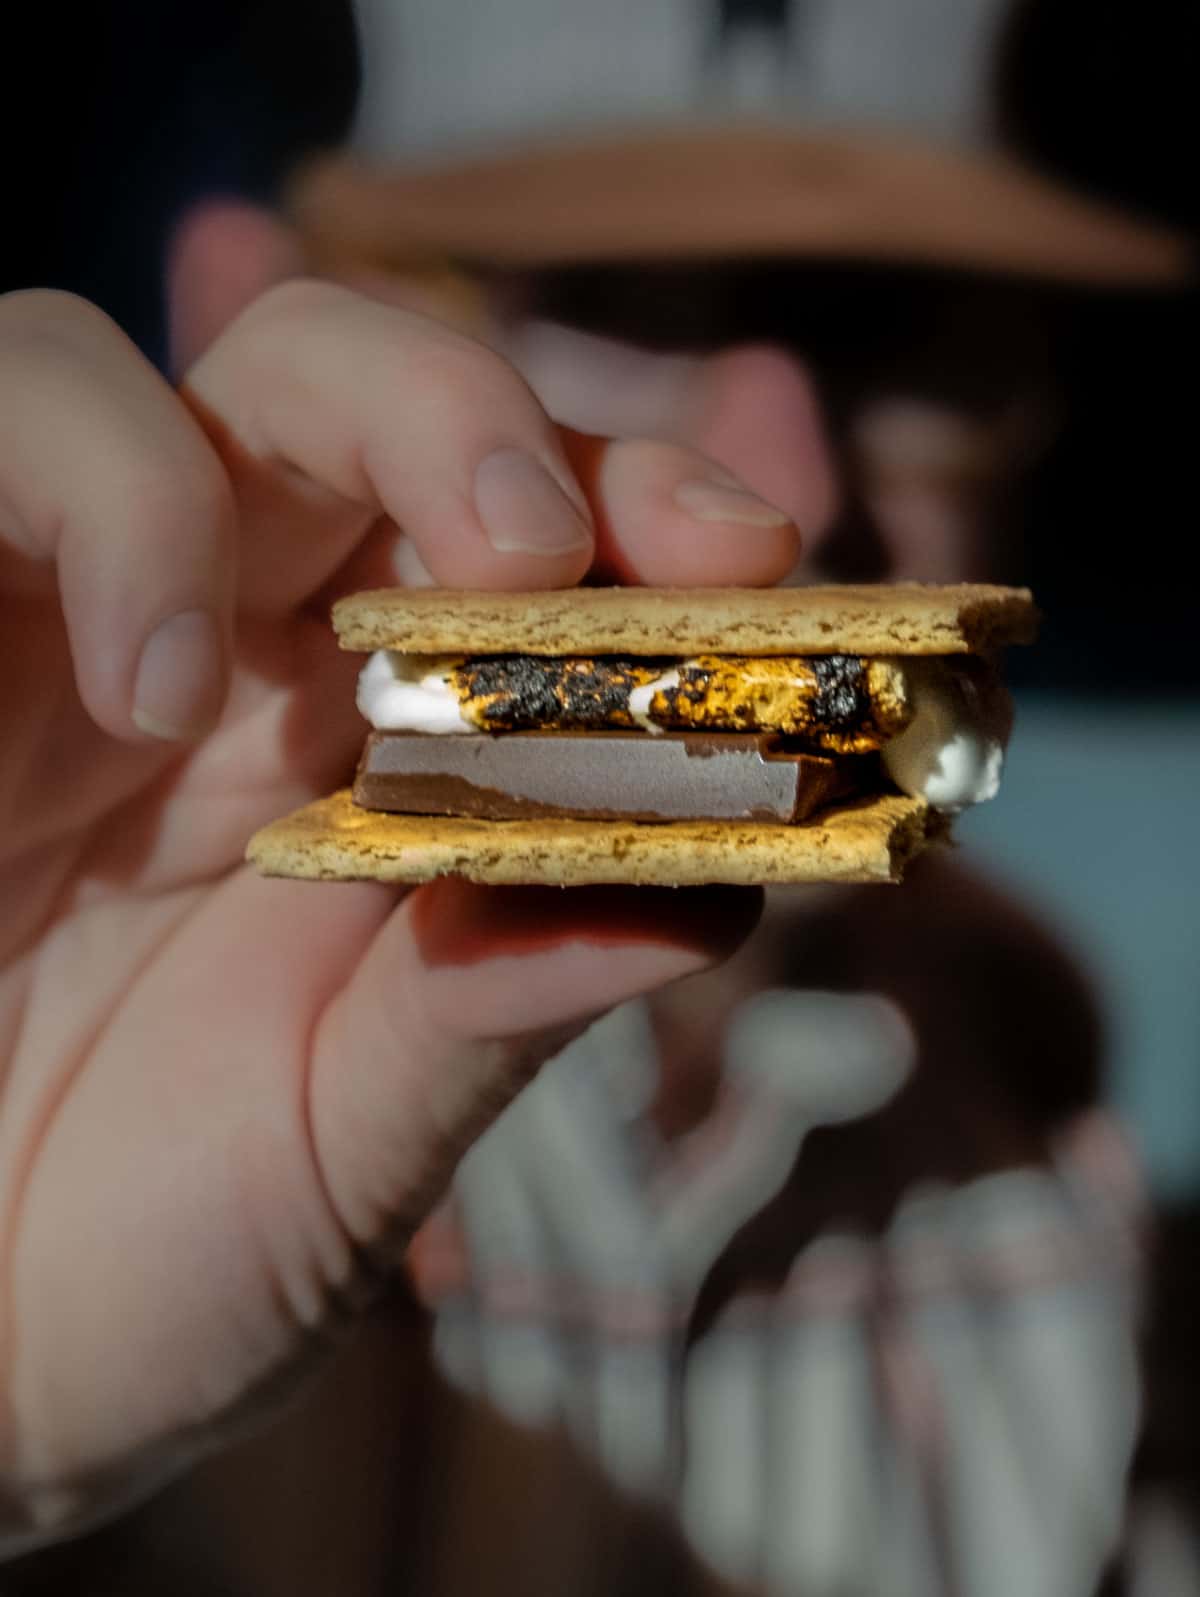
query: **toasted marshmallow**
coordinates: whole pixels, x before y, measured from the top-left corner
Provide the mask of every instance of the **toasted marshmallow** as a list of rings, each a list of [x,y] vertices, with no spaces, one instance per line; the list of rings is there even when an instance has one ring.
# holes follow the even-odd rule
[[[952,814],[996,796],[1013,717],[1012,702],[1000,679],[981,660],[910,657],[895,661],[904,671],[913,714],[910,725],[881,749],[882,763],[894,783],[907,795],[924,798],[938,810]]]
[[[650,682],[634,688],[629,695],[628,708],[633,721],[640,729],[653,735],[660,735],[663,730],[650,719],[650,708],[653,700],[658,693],[668,691],[678,687],[680,683],[680,673],[678,669],[672,669]]]
[[[356,701],[360,713],[375,729],[390,731],[409,730],[437,734],[476,732],[480,730],[463,718],[457,697],[447,677],[456,660],[441,657],[410,655],[380,649],[371,655],[359,676]]]
[[[922,798],[938,809],[952,814],[996,795],[1012,720],[1012,702],[995,673],[975,658],[895,657],[886,662],[900,672],[904,696],[913,711],[909,726],[880,749],[883,765],[893,783],[908,795]],[[482,727],[464,717],[451,674],[462,657],[414,655],[382,650],[372,654],[360,675],[356,701],[363,716],[377,730],[441,734],[482,733]],[[655,692],[678,683],[679,671],[674,669],[631,692],[628,706],[635,724],[651,734],[662,730],[650,721],[648,710]]]

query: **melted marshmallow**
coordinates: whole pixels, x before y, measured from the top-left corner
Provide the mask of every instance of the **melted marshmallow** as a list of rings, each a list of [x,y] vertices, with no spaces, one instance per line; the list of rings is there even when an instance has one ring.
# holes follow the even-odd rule
[[[630,690],[628,701],[629,713],[637,726],[654,735],[660,735],[663,729],[651,721],[649,714],[651,702],[658,693],[678,687],[680,683],[680,673],[678,669],[672,669],[648,683]]]
[[[887,774],[904,793],[925,799],[936,808],[951,814],[994,797],[997,791],[1012,720],[1012,704],[1006,690],[991,670],[975,661],[909,658],[893,661],[902,668],[914,714],[909,726],[880,751]]]
[[[950,814],[993,797],[997,791],[1012,718],[1011,700],[996,676],[978,661],[908,657],[892,661],[903,673],[914,716],[908,728],[881,750],[882,761],[892,781],[904,792]],[[455,658],[407,655],[384,650],[373,653],[360,675],[357,696],[359,711],[375,729],[439,734],[484,733],[461,715],[458,698],[448,679]],[[679,685],[679,671],[673,668],[649,684],[631,690],[628,709],[636,724],[651,734],[662,731],[649,718],[649,707],[656,693]]]
[[[372,654],[359,676],[356,699],[360,714],[378,730],[448,734],[480,731],[461,715],[458,699],[448,680],[448,673],[454,662],[444,658],[404,654],[381,650]]]

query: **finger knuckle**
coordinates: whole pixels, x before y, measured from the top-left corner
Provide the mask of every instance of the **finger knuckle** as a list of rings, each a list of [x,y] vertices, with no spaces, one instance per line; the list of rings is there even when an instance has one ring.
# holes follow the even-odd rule
[[[235,505],[231,486],[217,462],[199,452],[181,457],[139,454],[131,456],[124,465],[121,491],[130,519],[130,528],[140,544],[176,546],[200,538],[223,545],[232,537],[235,518]]]
[[[237,323],[243,334],[277,334],[282,330],[285,334],[294,326],[308,327],[315,319],[342,309],[357,297],[339,285],[307,276],[297,276],[272,285],[257,296],[241,314]]]
[[[541,415],[532,393],[517,372],[496,351],[453,332],[447,338],[433,340],[406,363],[408,372],[438,394],[442,403],[456,412],[476,414],[486,413],[522,419]]]

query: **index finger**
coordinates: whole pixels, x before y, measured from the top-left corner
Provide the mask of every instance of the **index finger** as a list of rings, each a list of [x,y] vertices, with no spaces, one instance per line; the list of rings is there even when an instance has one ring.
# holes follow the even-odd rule
[[[224,459],[242,508],[241,601],[246,607],[284,612],[329,587],[386,585],[399,577],[393,553],[402,533],[433,581],[445,586],[518,589],[569,586],[586,575],[599,537],[607,575],[618,580],[677,584],[774,582],[795,562],[798,536],[788,516],[750,493],[712,462],[679,444],[642,440],[585,440],[554,425],[523,380],[492,350],[419,314],[368,300],[330,284],[292,283],[273,291],[243,315],[194,368],[184,390]]]
[[[565,458],[557,431],[519,375],[488,348],[417,313],[373,302],[334,285],[299,280],[272,290],[240,316],[194,367],[182,389],[225,462],[242,510],[241,600],[250,607],[285,611],[322,588],[374,526],[402,527],[436,581],[448,585],[510,589],[569,585],[585,574],[594,550],[590,512]]]

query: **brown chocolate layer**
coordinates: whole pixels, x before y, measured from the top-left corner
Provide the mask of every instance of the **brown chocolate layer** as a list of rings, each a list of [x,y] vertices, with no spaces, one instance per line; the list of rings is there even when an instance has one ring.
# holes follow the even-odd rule
[[[430,735],[374,731],[368,738],[353,790],[355,802],[364,808],[398,813],[466,816],[497,820],[555,816],[656,821],[716,819],[795,822],[859,786],[859,760],[839,760],[788,751],[777,738],[734,734],[526,733],[499,735]]]

